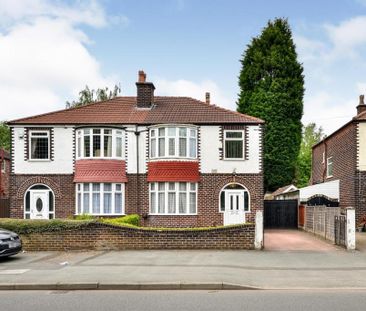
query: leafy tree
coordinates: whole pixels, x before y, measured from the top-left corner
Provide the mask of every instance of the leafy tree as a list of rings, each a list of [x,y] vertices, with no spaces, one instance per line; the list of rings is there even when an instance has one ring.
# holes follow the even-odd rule
[[[298,61],[290,27],[286,19],[278,18],[267,23],[260,36],[253,38],[243,55],[241,61],[242,67],[239,78],[240,93],[237,105],[238,111],[261,118],[266,121],[264,139],[264,177],[266,190],[273,190],[279,187],[293,182],[295,178],[295,172],[301,139],[301,120],[303,112],[304,79],[302,66]]]
[[[108,87],[102,88],[103,89],[98,88],[97,90],[91,89],[87,86],[82,90],[79,92],[79,96],[78,100],[70,102],[66,101],[66,108],[72,108],[90,104],[94,102],[103,101],[117,97],[121,92],[121,89],[119,85],[115,85],[113,90],[109,90]]]
[[[1,122],[0,123],[0,148],[4,148],[6,150],[10,151],[11,143],[11,139],[10,130],[5,121]]]
[[[303,128],[301,145],[300,146],[300,150],[297,161],[296,176],[296,183],[298,187],[304,187],[308,185],[310,178],[311,174],[312,156],[312,146],[322,140],[325,136],[322,127],[317,128],[316,123],[311,123]]]

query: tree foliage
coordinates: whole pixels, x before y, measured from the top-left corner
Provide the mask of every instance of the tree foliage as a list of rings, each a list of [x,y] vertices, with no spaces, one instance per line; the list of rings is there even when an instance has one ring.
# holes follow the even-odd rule
[[[95,102],[108,100],[116,97],[121,93],[121,89],[119,85],[115,85],[113,90],[109,90],[109,88],[108,87],[102,88],[98,88],[97,90],[91,89],[87,86],[82,90],[79,92],[79,96],[78,100],[70,102],[66,101],[66,108],[72,108],[90,104]]]
[[[278,18],[267,23],[260,36],[253,38],[243,55],[241,61],[242,67],[239,78],[240,92],[238,102],[238,111],[261,118],[266,121],[264,139],[264,168],[265,190],[273,190],[284,185],[292,183],[295,178],[295,172],[301,139],[301,120],[303,112],[304,79],[302,66],[298,61],[290,27],[286,19]]]
[[[302,139],[300,147],[300,151],[298,156],[296,172],[296,183],[299,188],[307,186],[309,182],[311,176],[312,154],[312,146],[322,140],[325,136],[322,127],[317,128],[316,123],[311,123],[303,128],[302,135]]]
[[[11,139],[10,130],[5,121],[1,122],[0,123],[0,148],[10,151],[11,143]]]

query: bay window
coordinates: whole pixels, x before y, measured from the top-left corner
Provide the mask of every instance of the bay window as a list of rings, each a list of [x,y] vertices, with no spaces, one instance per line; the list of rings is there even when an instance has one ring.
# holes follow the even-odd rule
[[[197,129],[192,127],[178,127],[169,126],[165,127],[154,128],[150,129],[150,157],[153,158],[197,158]]]
[[[76,213],[79,214],[102,215],[124,215],[124,206],[123,202],[124,190],[124,184],[114,183],[77,183],[76,186],[77,193],[76,206],[77,204]]]
[[[77,158],[123,158],[123,131],[117,129],[95,128],[78,129],[76,135],[77,137],[76,142]]]
[[[167,215],[188,215],[193,214],[194,216],[197,212],[197,183],[179,182],[154,182],[150,184],[150,214]]]

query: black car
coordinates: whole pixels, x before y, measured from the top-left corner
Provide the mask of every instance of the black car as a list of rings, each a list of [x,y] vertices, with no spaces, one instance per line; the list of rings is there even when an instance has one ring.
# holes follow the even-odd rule
[[[0,228],[0,257],[5,257],[9,256],[14,255],[20,252],[22,248],[22,243],[20,238],[16,233],[3,229]]]

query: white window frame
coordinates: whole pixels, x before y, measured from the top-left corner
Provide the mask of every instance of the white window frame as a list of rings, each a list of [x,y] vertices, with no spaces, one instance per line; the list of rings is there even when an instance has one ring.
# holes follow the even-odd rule
[[[50,131],[48,130],[29,130],[28,135],[28,157],[29,161],[38,161],[42,162],[43,161],[45,162],[50,161],[50,157],[51,149],[50,151],[51,146],[50,141]],[[45,159],[32,158],[32,137],[36,137],[47,138],[48,140],[48,157]],[[36,133],[45,133],[48,135],[44,136],[33,136],[31,135]]]
[[[78,183],[75,186],[76,195],[75,198],[75,215],[86,214],[96,216],[117,216],[115,215],[121,216],[125,215],[125,183],[100,183],[93,182],[89,183]],[[111,193],[112,202],[111,200],[112,209],[111,207],[111,213],[104,213],[104,184],[112,184],[112,190],[106,192]],[[93,193],[96,191],[93,191],[93,184],[99,184],[99,195],[100,193],[99,202],[99,213],[93,213]],[[89,212],[85,214],[83,210],[84,206],[84,184],[89,184],[89,191],[87,191],[89,195]],[[121,213],[115,213],[115,194],[120,193],[122,194],[122,200]],[[78,197],[80,193],[81,197],[80,204],[81,204],[80,213],[79,212]],[[121,191],[116,191],[116,185],[121,185]],[[80,190],[78,189],[80,185]]]
[[[125,149],[125,145],[124,130],[120,129],[108,128],[102,128],[94,127],[92,128],[82,128],[76,130],[76,159],[124,159]],[[112,139],[112,151],[111,156],[105,156],[104,151],[104,144],[105,130],[110,130]],[[100,144],[100,148],[101,156],[93,156],[93,136],[94,130],[100,130],[100,135],[99,133],[101,139]],[[87,157],[83,155],[85,150],[84,137],[89,135],[90,141],[89,152],[90,156]],[[117,138],[120,138],[122,141],[122,145],[121,156],[117,156]],[[91,134],[85,135],[85,130],[89,130]]]
[[[327,178],[329,178],[333,177],[333,166],[334,162],[333,161],[333,157],[331,156],[332,157],[328,157],[327,160],[327,165],[326,172]],[[332,169],[332,173],[330,176],[329,172],[329,168],[331,162]]]
[[[152,159],[197,159],[198,155],[198,129],[196,126],[180,125],[164,125],[160,126],[156,126],[149,129],[149,158]],[[179,139],[183,137],[179,133],[179,129],[186,129],[186,135],[185,137],[186,141],[186,156],[179,156]],[[163,156],[159,156],[159,138],[164,138],[165,143],[164,154]],[[169,138],[174,138],[175,142],[174,151],[174,155],[169,155]],[[191,139],[194,139],[195,149],[195,155],[190,157]],[[153,156],[151,139],[155,139],[155,156]],[[175,128],[175,135],[170,137],[169,133],[169,128]],[[164,129],[165,132],[163,136],[159,136],[159,129]],[[194,131],[194,135],[190,135],[192,130]],[[151,136],[154,131],[155,135]]]
[[[223,158],[225,160],[244,160],[245,158],[245,131],[243,130],[224,130],[223,144],[223,153],[224,151]],[[227,158],[226,155],[226,141],[242,141],[243,143],[243,148],[242,152],[243,156],[242,158]],[[242,137],[241,139],[237,138],[227,138],[226,135],[229,132],[242,133]]]
[[[174,215],[179,216],[186,216],[197,215],[198,205],[197,207],[198,199],[198,183],[182,182],[186,184],[186,190],[184,191],[180,190],[179,187],[180,182],[153,182],[149,184],[149,215],[166,216],[170,216]],[[168,201],[169,193],[175,192],[175,213],[168,213]],[[179,213],[179,195],[184,192],[186,195],[186,213]],[[159,192],[164,192],[164,213],[158,213],[159,207]],[[195,213],[190,213],[190,194],[195,192]],[[151,194],[155,192],[155,206],[156,212],[154,213],[151,212],[151,208],[152,204],[151,199]],[[159,190],[159,183],[164,183],[165,185],[163,191]],[[169,190],[169,183],[174,183],[175,185],[174,190]],[[195,190],[192,191],[191,184],[195,184]],[[152,190],[152,184],[156,184],[154,190]]]

